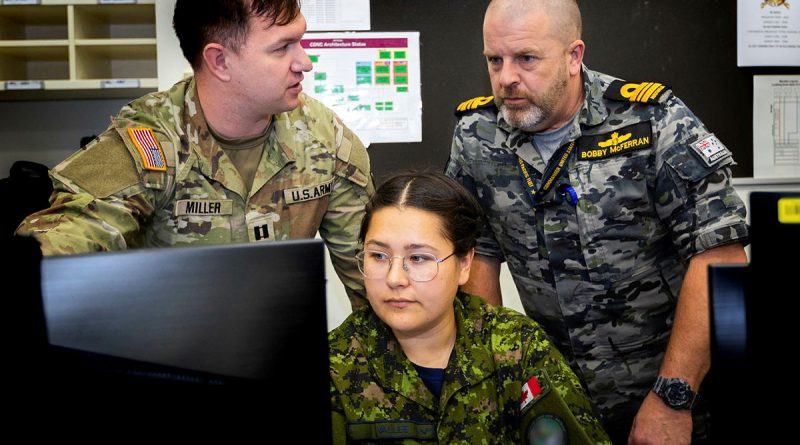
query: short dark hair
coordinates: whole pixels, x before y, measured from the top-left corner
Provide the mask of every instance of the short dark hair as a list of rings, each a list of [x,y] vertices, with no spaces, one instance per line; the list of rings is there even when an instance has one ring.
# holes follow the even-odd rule
[[[442,235],[454,245],[454,251],[457,256],[464,257],[476,244],[476,240],[483,222],[483,214],[480,206],[471,193],[455,180],[441,173],[409,171],[395,174],[380,185],[366,206],[365,212],[358,239],[363,243],[373,215],[378,210],[389,206],[414,208],[432,213],[438,216],[442,223]]]
[[[299,0],[177,0],[174,8],[173,26],[185,57],[196,71],[202,67],[202,50],[208,43],[217,42],[237,52],[247,40],[250,17],[261,17],[280,26],[291,23],[300,12]]]

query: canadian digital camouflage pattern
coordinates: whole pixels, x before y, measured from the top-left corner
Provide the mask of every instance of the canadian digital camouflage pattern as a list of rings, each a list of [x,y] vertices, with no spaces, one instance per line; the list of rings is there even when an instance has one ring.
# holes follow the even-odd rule
[[[389,327],[367,306],[354,311],[343,324],[329,334],[332,416],[335,444],[359,440],[369,443],[511,444],[527,442],[538,419],[547,419],[563,428],[562,434],[570,444],[609,443],[577,378],[561,355],[551,344],[545,332],[532,320],[508,308],[490,306],[477,297],[459,294],[454,301],[457,330],[455,345],[446,369],[440,398],[436,400],[404,353]],[[521,400],[526,400],[523,387],[533,376],[537,377],[539,391],[528,397],[529,401],[521,411]]]
[[[373,189],[366,149],[355,135],[324,105],[305,95],[301,95],[301,105],[292,111],[274,115],[252,188],[247,190],[237,170],[211,134],[198,100],[194,78],[178,82],[170,90],[146,95],[123,107],[108,129],[93,141],[50,171],[54,186],[50,208],[29,216],[18,229],[19,234],[36,236],[45,255],[114,250],[129,248],[214,244],[311,238],[319,231],[330,252],[334,267],[342,280],[354,307],[365,303],[362,278],[354,258],[358,232],[367,200]],[[166,171],[149,170],[146,158],[139,151],[129,132],[129,128],[151,129],[166,158]]]
[[[729,167],[733,161],[729,152],[673,93],[662,94],[655,105],[603,98],[614,78],[583,68],[585,101],[569,132],[568,141],[576,141],[576,148],[558,184],[534,207],[528,197],[518,166],[518,156],[527,162],[536,186],[540,188],[545,165],[527,133],[511,127],[492,104],[462,114],[456,126],[447,174],[457,179],[477,197],[486,214],[488,224],[478,241],[477,253],[507,261],[526,313],[540,323],[588,387],[588,392],[599,409],[607,430],[628,428],[642,400],[653,384],[668,341],[676,302],[689,258],[710,248],[746,238],[745,207],[731,185]],[[556,192],[572,185],[579,199],[575,207]],[[711,163],[699,150],[704,148],[713,155]]]

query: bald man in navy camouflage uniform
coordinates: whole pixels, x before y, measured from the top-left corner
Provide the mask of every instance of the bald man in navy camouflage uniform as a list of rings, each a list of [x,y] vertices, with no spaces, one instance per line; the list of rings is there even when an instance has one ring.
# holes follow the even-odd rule
[[[703,440],[707,415],[696,408],[692,419],[693,397],[710,366],[707,264],[746,261],[742,244],[746,242],[745,207],[730,184],[732,154],[666,86],[656,82],[626,82],[588,69],[582,63],[585,45],[580,39],[581,19],[575,0],[492,0],[484,21],[484,48],[494,94],[461,103],[447,172],[475,194],[487,215],[487,225],[477,247],[470,279],[463,289],[498,305],[502,302],[499,283],[500,262],[507,261],[526,312],[546,329],[587,387],[615,444],[627,442],[689,443],[695,425],[695,440]]]

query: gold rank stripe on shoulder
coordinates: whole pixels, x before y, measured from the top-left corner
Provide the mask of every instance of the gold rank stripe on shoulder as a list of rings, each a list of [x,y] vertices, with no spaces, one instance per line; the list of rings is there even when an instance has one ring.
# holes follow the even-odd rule
[[[620,80],[615,80],[609,86],[604,93],[604,97],[613,100],[655,104],[659,103],[661,98],[663,97],[671,90],[669,86],[654,82],[631,83]]]
[[[167,171],[165,156],[162,148],[156,138],[152,129],[144,127],[130,127],[127,131],[133,143],[136,147],[142,159],[143,168],[147,170],[160,171]]]
[[[463,102],[457,106],[456,110],[456,114],[477,109],[488,105],[493,103],[493,96],[479,96]]]

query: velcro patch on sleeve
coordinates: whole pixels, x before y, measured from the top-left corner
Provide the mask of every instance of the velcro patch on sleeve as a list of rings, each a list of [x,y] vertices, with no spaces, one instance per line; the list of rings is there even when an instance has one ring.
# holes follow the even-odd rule
[[[537,402],[547,394],[551,389],[550,383],[545,371],[543,370],[537,370],[534,374],[522,387],[520,398],[520,412],[522,412]]]
[[[615,80],[609,86],[604,93],[604,97],[611,100],[655,104],[660,103],[662,98],[666,97],[672,89],[669,86],[654,82],[631,83],[620,80]]]
[[[458,105],[455,111],[455,113],[457,116],[469,111],[471,111],[479,108],[488,107],[494,106],[493,96],[480,96],[467,100]]]
[[[158,171],[167,171],[165,156],[162,147],[158,142],[152,129],[144,127],[136,127],[134,128],[128,128],[127,131],[131,140],[136,147],[142,159],[143,168],[147,170]]]
[[[691,146],[695,152],[708,167],[711,167],[720,161],[732,155],[732,154],[713,133],[704,138],[692,144]]]

